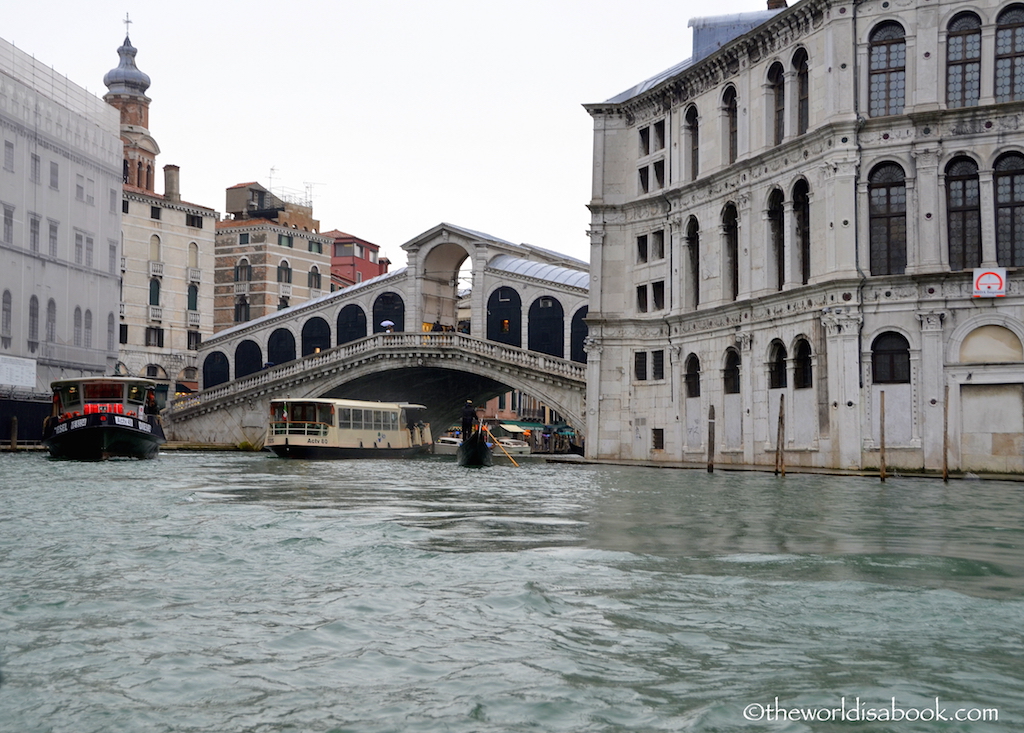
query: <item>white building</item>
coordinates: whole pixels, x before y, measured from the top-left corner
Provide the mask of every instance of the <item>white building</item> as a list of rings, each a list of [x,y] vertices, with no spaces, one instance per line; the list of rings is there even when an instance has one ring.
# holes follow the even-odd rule
[[[56,378],[111,374],[117,359],[117,313],[118,309],[121,154],[117,112],[90,93],[7,42],[0,40],[0,134],[3,146],[3,163],[0,173],[0,287],[2,310],[0,325],[0,391],[30,394],[49,393],[49,383]]]
[[[694,21],[694,57],[589,110],[595,120],[587,451],[594,458],[703,462],[707,457],[712,408],[715,461],[721,464],[774,464],[780,401],[786,405],[782,447],[789,465],[852,468],[879,466],[884,392],[887,465],[939,470],[946,438],[951,469],[1024,471],[1024,280],[1015,271],[1024,258],[1024,6],[1003,2],[801,0],[794,7]],[[974,268],[1009,268],[1006,298],[972,298]]]
[[[136,51],[127,37],[119,49],[120,65],[106,74],[103,80],[109,91],[103,98],[118,113],[122,147],[118,197],[123,215],[120,266],[122,281],[119,327],[120,357],[118,373],[155,379],[160,394],[198,388],[197,350],[201,341],[213,334],[214,244],[217,213],[212,209],[182,200],[178,166],[164,165],[164,194],[156,193],[156,158],[160,150],[149,130],[149,77],[138,69],[135,62]]]

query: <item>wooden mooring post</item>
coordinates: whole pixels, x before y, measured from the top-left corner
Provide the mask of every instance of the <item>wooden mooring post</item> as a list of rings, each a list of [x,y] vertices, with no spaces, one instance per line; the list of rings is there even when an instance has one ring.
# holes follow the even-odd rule
[[[715,441],[715,409],[713,405],[709,407],[708,432],[707,473],[713,473],[714,469]]]
[[[879,470],[880,474],[880,481],[886,482],[886,453],[885,430],[885,390],[879,392],[880,397],[879,404],[880,436],[880,466]]]
[[[18,420],[17,416],[12,416],[10,423],[10,450],[13,452],[18,450]]]
[[[776,445],[775,454],[775,475],[780,475],[785,476],[784,437],[785,433],[785,425],[784,408],[785,394],[780,394]]]

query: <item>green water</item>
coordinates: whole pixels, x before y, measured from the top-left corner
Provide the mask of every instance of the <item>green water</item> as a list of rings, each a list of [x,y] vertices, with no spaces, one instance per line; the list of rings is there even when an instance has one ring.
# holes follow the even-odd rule
[[[510,731],[1024,731],[1024,483],[847,478],[558,465],[527,459],[521,468],[460,469],[449,460],[296,462],[259,454],[166,453],[158,461],[85,464],[53,461],[38,454],[0,455],[0,731],[107,732]],[[878,717],[903,715],[901,722],[852,720],[850,708]],[[945,715],[999,720],[932,721],[936,710]],[[772,713],[777,698],[786,718]]]

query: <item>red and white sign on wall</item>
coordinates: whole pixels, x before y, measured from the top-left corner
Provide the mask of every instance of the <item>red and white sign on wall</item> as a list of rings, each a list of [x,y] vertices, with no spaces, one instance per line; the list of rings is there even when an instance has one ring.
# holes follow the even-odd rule
[[[1000,268],[975,268],[973,282],[973,297],[1004,297],[1006,294],[1006,268]]]

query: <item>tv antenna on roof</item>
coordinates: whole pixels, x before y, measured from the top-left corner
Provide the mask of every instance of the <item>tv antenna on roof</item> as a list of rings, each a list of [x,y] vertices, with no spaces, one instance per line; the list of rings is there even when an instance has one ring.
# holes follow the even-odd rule
[[[318,185],[326,185],[320,182],[310,182],[306,181],[302,183],[304,184],[305,190],[307,203],[311,208],[313,197],[313,186]]]

